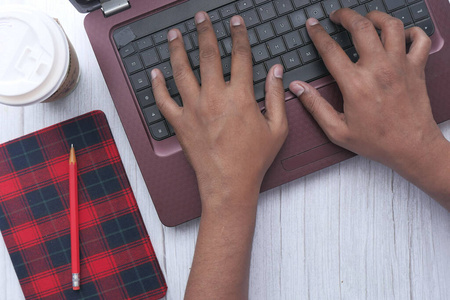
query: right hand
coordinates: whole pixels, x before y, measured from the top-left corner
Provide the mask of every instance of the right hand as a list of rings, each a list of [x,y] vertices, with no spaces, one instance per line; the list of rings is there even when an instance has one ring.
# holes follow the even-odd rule
[[[297,81],[290,84],[290,90],[297,95],[305,107],[317,121],[331,141],[358,154],[380,162],[396,170],[409,179],[414,172],[420,172],[419,168],[413,169],[422,160],[426,164],[427,157],[434,151],[438,151],[446,141],[433,118],[427,93],[424,70],[432,43],[427,35],[418,27],[409,28],[405,32],[402,21],[378,11],[371,12],[364,17],[349,9],[340,9],[329,16],[333,22],[340,24],[350,32],[356,49],[360,57],[357,63],[352,63],[340,46],[333,40],[315,19],[308,19],[307,30],[330,72],[336,80],[344,98],[344,113],[339,113],[309,84]],[[406,41],[412,42],[408,53],[406,53]],[[381,29],[381,41],[376,31],[376,28]]]

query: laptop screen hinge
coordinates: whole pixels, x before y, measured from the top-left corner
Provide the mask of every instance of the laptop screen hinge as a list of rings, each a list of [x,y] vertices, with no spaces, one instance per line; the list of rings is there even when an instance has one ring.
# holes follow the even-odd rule
[[[108,17],[123,11],[131,7],[128,0],[100,0],[103,12],[105,17]]]

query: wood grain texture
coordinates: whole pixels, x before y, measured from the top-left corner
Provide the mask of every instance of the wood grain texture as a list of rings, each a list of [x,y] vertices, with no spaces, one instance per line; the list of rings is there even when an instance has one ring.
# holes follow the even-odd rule
[[[252,253],[249,299],[450,299],[450,213],[414,186],[388,168],[361,157],[351,159],[261,194]],[[103,110],[106,114],[145,223],[168,284],[167,300],[182,299],[190,269],[199,223],[198,219],[174,228],[168,228],[161,225],[104,81],[83,27],[83,17],[66,1],[40,0],[2,0],[1,3],[22,3],[36,7],[59,19],[76,50],[81,64],[82,75],[78,88],[65,100],[22,108],[16,108],[0,105],[0,143],[96,109]],[[2,238],[0,240],[0,299],[23,299],[23,294]],[[450,140],[450,121],[439,126]]]

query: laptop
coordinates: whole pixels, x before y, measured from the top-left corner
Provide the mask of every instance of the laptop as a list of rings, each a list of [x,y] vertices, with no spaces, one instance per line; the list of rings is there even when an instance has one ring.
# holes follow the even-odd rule
[[[201,84],[201,79],[198,70],[198,41],[193,16],[199,10],[207,11],[213,23],[221,53],[224,78],[229,79],[231,43],[229,31],[229,21],[232,15],[239,14],[243,17],[248,28],[254,63],[253,72],[255,96],[262,110],[264,109],[264,81],[268,69],[275,63],[282,63],[285,69],[286,108],[289,125],[289,133],[286,141],[267,173],[261,188],[262,192],[347,159],[356,155],[331,143],[317,124],[287,88],[290,80],[298,79],[310,82],[337,109],[342,111],[342,97],[334,80],[329,74],[307,34],[304,22],[309,17],[316,17],[333,38],[338,42],[353,61],[357,61],[358,55],[351,42],[351,37],[342,27],[334,25],[328,18],[329,12],[341,7],[349,7],[364,15],[374,9],[385,11],[402,20],[406,27],[419,26],[431,37],[432,45],[426,71],[427,85],[435,120],[439,123],[450,119],[450,8],[448,1],[433,0],[222,0],[69,0],[81,12],[90,12],[85,19],[85,27],[104,77],[161,222],[167,226],[174,226],[201,216],[201,205],[195,175],[183,153],[172,128],[157,109],[152,92],[149,72],[154,68],[159,68],[165,76],[169,91],[178,104],[183,105],[172,76],[166,37],[168,29],[176,27],[181,30],[192,68]]]

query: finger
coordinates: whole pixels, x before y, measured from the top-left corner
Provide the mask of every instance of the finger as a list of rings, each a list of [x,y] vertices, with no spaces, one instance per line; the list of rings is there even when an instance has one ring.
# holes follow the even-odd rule
[[[383,46],[371,21],[357,13],[357,12],[347,8],[343,8],[336,11],[331,14],[330,17],[333,22],[341,25],[351,33],[354,45],[360,57],[360,60],[366,58],[372,60],[374,59],[374,54],[384,52]]]
[[[195,15],[195,19],[197,26],[198,38],[199,42],[200,70],[203,86],[224,86],[225,84],[222,71],[221,59],[216,36],[213,29],[209,16],[204,12],[199,12]]]
[[[230,24],[232,39],[232,53],[231,76],[231,80],[232,84],[239,84],[239,86],[246,88],[252,88],[253,84],[253,80],[252,57],[249,40],[246,27],[243,19],[239,16],[235,16],[231,18]]]
[[[311,114],[328,137],[332,141],[337,144],[341,144],[346,134],[347,127],[344,114],[337,112],[328,101],[324,99],[316,89],[306,83],[298,81],[293,81],[288,88],[297,96],[304,106]]]
[[[366,18],[370,20],[374,25],[377,28],[381,30],[381,37],[385,48],[387,52],[403,55],[406,53],[406,47],[404,31],[404,26],[402,21],[387,14],[379,11],[375,10],[366,15]]]
[[[184,43],[180,32],[177,28],[169,31],[168,35],[170,55],[170,59],[173,71],[174,79],[182,99],[186,103],[191,99],[197,99],[200,89],[198,82],[192,70],[184,47]]]
[[[413,27],[406,30],[405,33],[406,41],[411,43],[407,57],[409,61],[410,61],[422,69],[424,69],[428,58],[431,47],[431,40],[427,35],[421,28],[417,27]]]
[[[151,71],[152,87],[155,98],[156,103],[160,111],[171,125],[176,129],[178,128],[177,122],[180,118],[182,108],[180,108],[176,102],[172,99],[166,87],[165,80],[163,75],[159,69],[154,69]]]
[[[336,41],[332,39],[329,35],[316,19],[311,18],[307,20],[307,27],[308,33],[320,55],[323,59],[329,71],[334,78],[340,83],[341,78],[346,78],[348,73],[355,66],[352,62]]]
[[[269,126],[277,132],[282,132],[287,131],[288,126],[287,121],[285,103],[285,95],[282,78],[283,78],[283,67],[280,65],[274,65],[269,71],[266,81],[265,87],[266,91],[265,104],[266,112],[265,116],[269,123]]]

